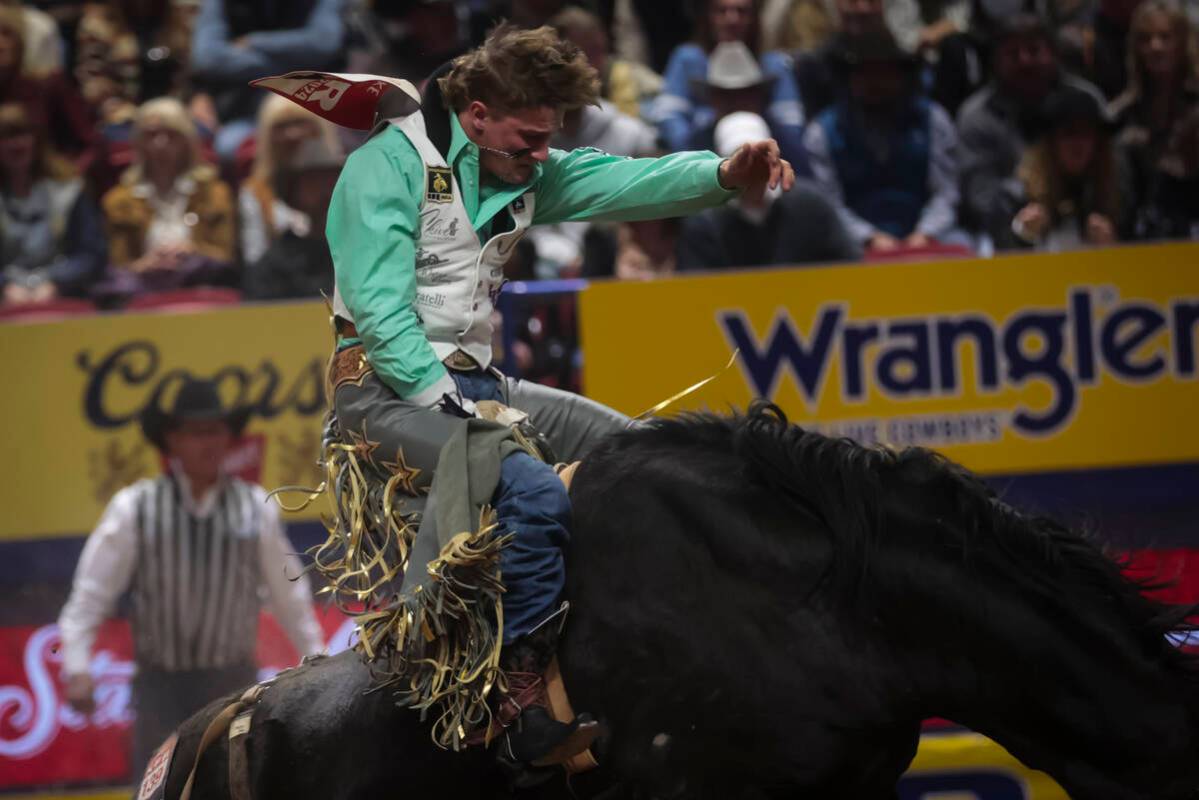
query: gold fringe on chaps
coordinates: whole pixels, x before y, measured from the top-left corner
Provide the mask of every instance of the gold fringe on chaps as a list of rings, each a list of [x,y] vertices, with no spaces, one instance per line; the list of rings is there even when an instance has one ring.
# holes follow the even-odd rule
[[[308,567],[326,583],[318,594],[328,594],[341,612],[356,618],[358,639],[355,646],[369,662],[378,688],[391,688],[399,704],[420,711],[422,720],[434,716],[432,738],[439,747],[459,750],[472,730],[490,730],[491,713],[487,700],[492,689],[506,690],[499,662],[503,633],[500,550],[511,537],[498,535],[493,510],[485,508],[476,533],[464,532],[451,538],[427,567],[430,580],[408,597],[397,594],[417,528],[417,521],[404,515],[405,496],[399,488],[400,474],[384,480],[374,469],[361,463],[354,446],[339,441],[335,422],[327,426],[324,441],[324,482],[314,490],[288,486],[273,492],[302,491],[308,495],[297,507],[280,504],[286,510],[301,510],[324,494],[330,510],[321,517],[329,536],[306,553],[313,560]]]

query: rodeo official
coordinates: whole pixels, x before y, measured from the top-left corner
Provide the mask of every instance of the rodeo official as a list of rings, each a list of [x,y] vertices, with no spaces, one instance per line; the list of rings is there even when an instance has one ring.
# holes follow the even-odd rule
[[[375,128],[372,137],[348,158],[332,199],[326,231],[336,270],[334,309],[339,339],[331,371],[335,420],[331,476],[365,475],[368,484],[358,494],[373,513],[342,515],[344,531],[386,539],[392,490],[419,496],[432,490],[394,617],[386,618],[402,695],[413,707],[432,709],[437,742],[454,749],[478,740],[479,725],[500,741],[499,756],[517,768],[554,763],[587,747],[598,731],[587,714],[559,723],[549,715],[543,677],[562,626],[559,606],[572,511],[565,486],[520,428],[479,419],[500,409],[500,422],[530,422],[563,462],[581,459],[600,436],[628,427],[629,418],[580,396],[505,377],[492,367],[493,310],[509,256],[530,225],[576,220],[625,221],[687,215],[725,202],[738,193],[790,188],[795,176],[773,140],[748,143],[724,160],[709,152],[682,152],[655,159],[629,159],[586,148],[567,153],[548,147],[566,111],[598,102],[599,79],[581,52],[548,27],[525,31],[504,25],[493,31],[481,46],[433,73],[422,98],[407,82],[369,76],[298,73],[257,82],[340,124]],[[430,619],[437,609],[483,606],[457,602],[470,591],[498,606],[485,626],[472,626],[465,612]],[[493,509],[498,524],[493,531],[471,515],[483,505]],[[484,652],[502,627],[502,651]],[[350,456],[361,469],[335,468]],[[454,675],[449,687],[438,675]],[[338,497],[353,496],[344,484]]]
[[[140,420],[146,437],[164,455],[169,468],[158,478],[140,480],[116,493],[88,539],[76,569],[71,593],[60,615],[66,696],[77,711],[92,711],[94,688],[89,669],[96,633],[127,589],[132,596],[132,627],[137,670],[132,689],[136,713],[131,763],[136,775],[176,726],[211,700],[255,681],[257,670],[254,660],[261,597],[266,596],[273,612],[301,656],[319,652],[325,647],[313,606],[310,586],[285,534],[279,512],[261,487],[224,473],[223,462],[248,418],[247,409],[224,406],[212,380],[188,380],[181,385],[169,412],[151,405]]]

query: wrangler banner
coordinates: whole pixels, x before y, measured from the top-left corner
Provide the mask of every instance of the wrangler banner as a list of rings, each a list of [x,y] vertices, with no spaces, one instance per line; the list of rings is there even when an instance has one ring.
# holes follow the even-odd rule
[[[91,529],[114,491],[141,477],[158,474],[159,455],[142,436],[138,420],[141,410],[161,397],[170,398],[185,375],[217,379],[226,401],[251,406],[250,422],[234,468],[258,478],[264,486],[316,485],[321,421],[325,408],[323,371],[333,342],[326,311],[319,302],[230,308],[191,314],[130,314],[81,318],[52,323],[8,324],[1,328],[0,366],[9,386],[0,398],[6,452],[0,487],[0,540],[82,535]]]
[[[1180,244],[1049,255],[1012,256],[988,260],[744,272],[643,283],[596,283],[581,294],[581,311],[586,393],[627,413],[637,413],[719,371],[736,351],[736,364],[671,409],[744,407],[755,397],[770,398],[794,420],[828,433],[899,446],[918,444],[932,447],[980,472],[1003,473],[1199,461],[1199,427],[1193,423],[1199,387],[1199,245]]]

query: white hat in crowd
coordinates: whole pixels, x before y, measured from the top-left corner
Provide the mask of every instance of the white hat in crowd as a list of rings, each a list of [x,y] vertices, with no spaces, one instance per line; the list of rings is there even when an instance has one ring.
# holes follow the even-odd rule
[[[750,142],[769,139],[772,135],[768,125],[761,115],[745,111],[738,111],[725,116],[715,126],[713,137],[715,151],[722,157],[729,157],[740,145]]]
[[[701,82],[704,88],[722,90],[740,90],[774,82],[774,76],[764,75],[757,59],[746,44],[739,41],[719,43],[709,55],[706,79]]]

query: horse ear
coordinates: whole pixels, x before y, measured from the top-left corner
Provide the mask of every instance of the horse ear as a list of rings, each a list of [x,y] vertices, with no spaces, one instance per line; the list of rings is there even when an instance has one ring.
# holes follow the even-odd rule
[[[369,130],[375,122],[377,109],[383,96],[388,96],[388,113],[392,116],[401,116],[390,111],[401,107],[409,113],[419,107],[420,95],[415,86],[406,80],[376,75],[296,71],[282,75],[262,78],[252,81],[250,85],[267,89],[292,101],[309,111],[340,126],[361,130]]]

